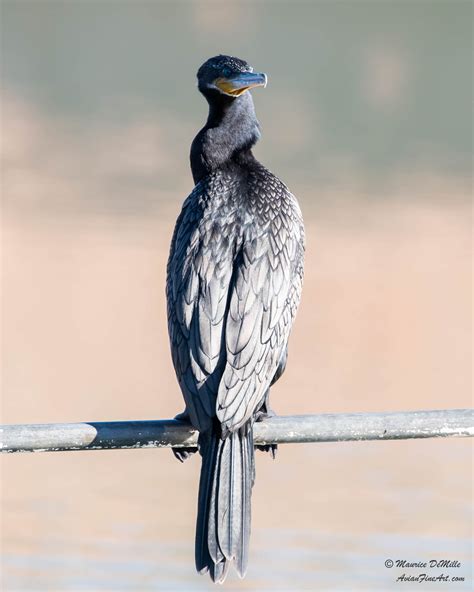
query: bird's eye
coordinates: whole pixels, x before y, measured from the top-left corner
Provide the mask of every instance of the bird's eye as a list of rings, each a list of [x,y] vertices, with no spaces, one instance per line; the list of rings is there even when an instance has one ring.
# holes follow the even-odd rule
[[[227,78],[231,76],[232,72],[230,68],[226,67],[225,66],[222,70],[222,73],[223,77]]]

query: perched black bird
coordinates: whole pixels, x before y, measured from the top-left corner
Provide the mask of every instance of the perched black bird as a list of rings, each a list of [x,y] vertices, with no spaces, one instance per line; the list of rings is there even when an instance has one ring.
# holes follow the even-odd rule
[[[232,561],[240,576],[244,576],[247,568],[250,528],[250,503],[255,474],[253,436],[253,423],[269,414],[269,388],[285,370],[289,335],[299,302],[302,288],[304,249],[304,228],[297,200],[283,183],[254,158],[251,149],[261,135],[249,88],[266,85],[266,75],[257,73],[242,59],[220,55],[205,62],[198,71],[198,87],[209,103],[209,115],[206,124],[193,141],[191,149],[191,168],[196,186],[184,204],[173,234],[167,270],[168,323],[173,362],[186,405],[185,411],[178,418],[188,419],[199,432],[199,447],[202,463],[199,491],[195,554],[197,571],[208,572],[214,581],[223,582]],[[182,461],[196,449],[176,450],[175,455]],[[274,454],[276,446],[263,447]]]

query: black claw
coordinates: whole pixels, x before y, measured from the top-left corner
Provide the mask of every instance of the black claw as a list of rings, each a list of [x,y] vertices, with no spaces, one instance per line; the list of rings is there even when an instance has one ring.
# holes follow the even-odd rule
[[[260,451],[270,453],[272,457],[273,460],[274,458],[275,460],[278,447],[278,445],[276,444],[269,444],[265,445],[256,445],[255,448]]]
[[[198,447],[187,447],[185,448],[173,448],[172,451],[175,457],[182,463],[187,460],[187,459],[198,451]]]
[[[198,451],[198,447],[184,447],[182,448],[173,448],[172,451],[175,457],[182,463],[187,460],[187,459]],[[177,414],[174,419],[178,421],[187,422],[185,423],[190,423],[190,419],[186,409],[181,413]]]
[[[268,405],[267,401],[260,411],[257,412],[256,417],[256,422],[261,422],[270,417],[276,416],[276,414]],[[271,454],[272,458],[275,459],[278,447],[277,444],[267,444],[265,445],[259,445],[255,446],[256,449],[263,452],[267,452]]]

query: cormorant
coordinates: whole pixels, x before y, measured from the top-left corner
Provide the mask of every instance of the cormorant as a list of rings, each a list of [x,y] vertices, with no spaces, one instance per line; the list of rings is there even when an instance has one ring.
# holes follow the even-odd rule
[[[287,357],[287,343],[302,291],[304,248],[304,227],[298,203],[285,184],[256,160],[251,150],[261,134],[249,88],[267,85],[267,75],[255,72],[244,60],[220,54],[206,61],[197,72],[199,90],[209,102],[208,120],[192,143],[190,158],[195,187],[185,202],[176,223],[167,268],[168,325],[173,363],[186,405],[184,413],[176,417],[189,420],[199,432],[198,448],[202,457],[195,548],[196,569],[202,573],[209,571],[212,581],[223,582],[232,561],[241,577],[245,576],[248,560],[251,491],[255,478],[253,424],[269,414],[269,387],[284,373]],[[182,461],[197,449],[175,449],[174,453]],[[274,455],[277,446],[260,446]]]

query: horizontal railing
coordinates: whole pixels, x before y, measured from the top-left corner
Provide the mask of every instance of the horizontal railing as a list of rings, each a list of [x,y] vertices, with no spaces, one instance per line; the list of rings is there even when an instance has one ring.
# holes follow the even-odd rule
[[[255,445],[268,444],[378,440],[389,440],[444,437],[474,437],[474,412],[470,409],[441,410],[377,413],[330,414],[271,417],[254,425],[254,441]],[[156,448],[165,447],[196,447],[198,433],[189,424],[175,420],[157,420],[153,421],[132,421],[44,424],[21,424],[0,426],[0,451],[6,453],[87,450]]]

